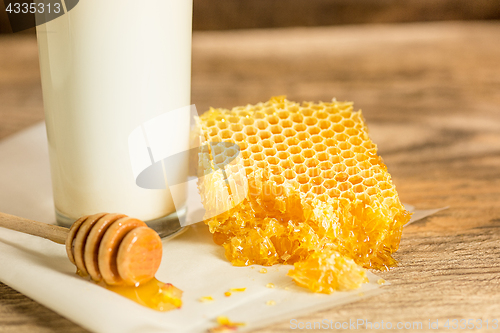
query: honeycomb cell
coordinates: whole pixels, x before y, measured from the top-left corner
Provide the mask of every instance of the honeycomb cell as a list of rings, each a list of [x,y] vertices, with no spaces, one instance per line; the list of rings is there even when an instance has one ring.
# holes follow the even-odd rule
[[[274,143],[279,144],[283,143],[286,139],[287,138],[283,135],[279,134],[278,135],[274,135],[272,139],[273,139]]]
[[[290,118],[293,122],[298,123],[302,123],[304,119],[304,116],[303,115],[298,113],[293,113],[295,114],[292,114]]]
[[[318,186],[322,184],[323,182],[323,178],[319,176],[320,177],[315,177],[311,179],[311,183]],[[323,193],[319,193],[317,194],[321,194]]]
[[[300,154],[302,150],[303,149],[299,146],[293,146],[289,147],[288,151],[289,153],[294,155],[296,154]]]
[[[311,126],[315,125],[318,121],[318,119],[313,117],[307,117],[304,121],[304,122],[307,126]]]
[[[345,133],[349,136],[353,137],[358,135],[359,133],[359,131],[357,129],[353,128],[347,128],[346,132]]]
[[[244,129],[244,133],[249,136],[251,136],[257,134],[258,131],[256,127],[252,126],[246,126]]]
[[[340,163],[336,163],[332,168],[333,171],[337,173],[343,173],[347,168],[344,164]]]
[[[354,175],[358,175],[360,173],[360,169],[354,166],[355,167],[351,167],[347,168],[347,171],[346,171],[348,175],[352,176]],[[358,176],[358,177],[362,178],[359,176]]]
[[[304,193],[308,193],[312,187],[312,185],[310,184],[304,184],[300,186],[300,191]]]
[[[305,158],[301,155],[293,155],[291,158],[292,162],[296,164],[300,164],[304,162],[305,160]]]
[[[263,130],[267,129],[268,125],[268,122],[263,120],[258,120],[255,124],[255,125],[259,130]]]
[[[323,185],[325,188],[326,189],[331,189],[336,187],[337,186],[337,182],[336,181],[332,179],[329,179],[324,181]]]
[[[310,140],[313,144],[317,144],[322,142],[323,141],[323,137],[320,135],[314,135],[312,136],[311,136]]]
[[[256,161],[261,161],[265,160],[266,156],[262,153],[256,153],[252,155],[253,159]]]
[[[354,127],[354,122],[352,120],[348,119],[344,120],[341,121],[342,125],[349,128],[350,127]]]
[[[320,128],[316,126],[312,126],[307,129],[307,132],[311,135],[315,135],[320,133],[321,132]]]
[[[302,132],[306,130],[307,128],[307,126],[305,124],[302,123],[296,124],[292,128],[298,132]]]
[[[293,146],[298,144],[301,140],[297,137],[290,137],[286,139],[285,142],[287,144],[290,146]]]
[[[279,164],[281,160],[277,157],[273,157],[275,156],[271,157],[268,157],[267,160],[270,165],[277,165]]]
[[[268,164],[267,161],[263,160],[257,161],[257,159],[256,159],[254,164],[257,168],[262,169],[267,168]]]
[[[328,113],[321,111],[319,111],[315,113],[315,117],[318,119],[326,119],[328,117]]]
[[[236,123],[235,125],[234,123],[229,126],[231,131],[234,132],[238,132],[242,130],[243,129],[243,125]]]
[[[269,123],[269,124],[273,125],[277,125],[279,123],[280,119],[278,116],[272,115],[267,118],[267,120]]]
[[[319,163],[319,168],[322,170],[329,170],[333,169],[333,165],[334,166],[332,162],[328,161],[324,161],[324,162]]]
[[[312,149],[304,149],[302,152],[302,154],[306,159],[315,156],[316,152]]]
[[[364,156],[365,152],[366,152],[366,148],[365,148],[361,146],[356,146],[351,148],[353,152]]]
[[[320,195],[326,192],[325,188],[321,186],[313,186],[312,188],[312,192],[317,195]]]
[[[255,145],[256,144],[260,141],[260,139],[257,135],[247,136],[247,142],[248,140],[249,144]]]
[[[322,162],[323,161],[328,161],[329,157],[329,154],[325,152],[319,152],[316,156],[317,160]]]
[[[343,172],[339,172],[339,174],[338,172],[334,178],[335,180],[339,182],[342,182],[346,181],[349,177],[347,173]]]
[[[321,120],[318,125],[320,129],[325,130],[329,128],[330,128],[331,124],[330,121],[326,120]]]
[[[311,116],[314,112],[313,110],[306,108],[305,108],[301,110],[303,112],[301,112],[304,117],[308,117]]]
[[[343,183],[338,184],[337,188],[342,192],[345,192],[349,190],[352,186],[353,185],[349,182],[341,182]]]
[[[272,156],[276,155],[277,151],[275,148],[266,148],[268,149],[264,149],[264,154],[267,156]]]
[[[345,129],[346,128],[342,125],[337,123],[333,127],[333,131],[337,133],[343,133]]]
[[[370,187],[370,186],[374,186],[378,183],[377,182],[375,179],[371,178],[365,177],[365,180],[363,182],[364,185]]]
[[[294,164],[290,159],[287,159],[282,161],[279,164],[282,168],[287,169],[293,168]]]
[[[334,131],[330,129],[325,129],[327,130],[323,130],[320,132],[320,136],[326,139],[328,139],[334,136],[335,134],[335,132]]]
[[[244,133],[240,132],[236,132],[238,133],[234,133],[232,137],[236,142],[240,142],[246,140],[247,136]]]
[[[292,170],[287,170],[284,172],[284,176],[287,180],[291,180],[296,178],[296,173]]]
[[[365,191],[365,186],[363,184],[360,184],[353,186],[353,192],[356,193],[364,193]]]
[[[219,135],[223,140],[225,140],[229,139],[233,136],[233,132],[229,130],[224,130],[220,132]]]
[[[249,159],[251,155],[251,152],[249,151],[243,151],[242,150],[241,155],[244,160],[244,162],[248,160],[246,159]]]
[[[297,139],[299,141],[305,141],[309,139],[311,135],[309,133],[305,132],[300,132],[299,134],[298,132]]]
[[[253,153],[258,153],[263,151],[263,147],[259,145],[253,145],[250,147],[250,151]]]
[[[355,185],[361,183],[363,180],[363,178],[356,174],[352,176],[348,179],[351,184]]]
[[[240,147],[240,151],[242,151],[248,148],[248,143],[244,141],[240,142],[238,142],[238,146]]]
[[[243,118],[242,117],[241,122],[244,126],[248,126],[253,124],[254,123],[254,119],[252,118]]]
[[[316,167],[319,163],[319,161],[315,158],[308,158],[305,162],[306,169],[307,168],[311,168]]]
[[[308,176],[311,177],[317,177],[321,174],[321,170],[318,168],[308,168],[307,173]]]
[[[285,119],[289,117],[290,113],[287,111],[282,111],[278,112],[278,115],[280,119]]]
[[[334,177],[336,173],[332,170],[324,170],[323,172],[322,170],[321,176],[325,179],[330,179]]]
[[[363,162],[367,160],[368,158],[367,156],[363,154],[357,153],[355,157],[358,162]]]
[[[283,160],[287,159],[290,155],[290,153],[285,151],[281,151],[277,153],[277,157],[282,160]]]
[[[340,123],[341,119],[342,121],[342,116],[338,114],[333,114],[329,115],[327,119],[333,123],[335,124]]]
[[[262,130],[258,132],[258,136],[263,140],[267,139],[272,137],[272,136],[271,132],[264,130]]]
[[[285,151],[290,147],[285,143],[278,143],[280,144],[276,144],[275,147],[277,150],[278,151]]]
[[[281,120],[279,124],[285,129],[287,128],[291,128],[293,126],[293,122],[292,121],[288,119],[283,119],[285,120]]]
[[[310,177],[304,174],[301,174],[296,177],[296,178],[300,185],[301,184],[306,184],[308,183],[310,178],[308,178]]]
[[[334,139],[330,139],[330,138],[326,140],[325,139],[324,144],[331,148],[335,148],[339,149],[336,147],[337,141]]]
[[[233,158],[236,157],[239,152],[237,149],[231,148],[229,148],[224,150],[224,155],[229,158]]]
[[[322,152],[326,150],[327,148],[327,146],[323,144],[316,144],[313,146],[313,150],[316,152]]]
[[[280,125],[274,125],[270,127],[270,130],[273,135],[277,135],[282,133],[283,129]]]
[[[266,117],[266,113],[262,112],[257,112],[254,114],[254,118],[257,119],[264,119]]]
[[[348,137],[346,134],[342,133],[339,133],[334,136],[334,138],[339,142],[345,141],[349,138]]]
[[[361,145],[363,141],[358,137],[356,136],[352,136],[349,140],[349,141],[352,145],[357,146]]]
[[[302,141],[299,143],[299,147],[303,149],[308,149],[313,147],[313,143],[310,141]]]
[[[331,188],[333,189],[328,190],[328,195],[332,198],[336,198],[340,197],[341,191],[336,188]]]
[[[269,139],[266,139],[261,141],[261,146],[265,148],[271,148],[275,145],[274,144],[273,140]]]
[[[295,165],[294,169],[297,174],[302,174],[307,172],[308,168],[304,165],[298,164],[300,165]]]
[[[288,128],[283,131],[283,135],[285,135],[287,137],[294,137],[297,133],[294,129]]]
[[[220,122],[216,125],[220,128],[219,129],[223,130],[228,128],[228,124],[224,121],[222,122]]]

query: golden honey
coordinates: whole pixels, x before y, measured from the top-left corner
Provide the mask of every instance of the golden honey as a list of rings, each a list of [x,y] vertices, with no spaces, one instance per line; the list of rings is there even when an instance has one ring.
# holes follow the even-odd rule
[[[105,286],[107,289],[123,296],[139,304],[157,311],[168,311],[180,308],[182,305],[181,296],[182,298],[182,291],[169,283],[164,283],[154,278],[149,281],[136,286]]]
[[[279,96],[267,102],[227,109],[211,109],[197,119],[199,143],[202,148],[199,155],[199,189],[206,212],[205,219],[216,243],[224,247],[226,256],[233,265],[242,266],[255,264],[266,265],[300,263],[295,272],[311,272],[307,265],[330,265],[328,269],[336,272],[336,262],[355,263],[365,268],[386,269],[397,264],[391,255],[398,249],[403,226],[411,217],[401,203],[386,167],[377,153],[377,147],[370,139],[361,111],[353,111],[353,103],[333,101],[328,103],[296,103]],[[239,151],[225,144],[229,142],[238,145]],[[327,253],[333,261],[321,257],[321,253]],[[354,265],[347,265],[355,270]]]

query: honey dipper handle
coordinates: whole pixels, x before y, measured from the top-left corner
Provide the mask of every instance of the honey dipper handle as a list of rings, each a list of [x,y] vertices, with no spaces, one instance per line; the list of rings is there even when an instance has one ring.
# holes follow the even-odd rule
[[[21,232],[36,236],[42,237],[50,240],[56,243],[65,244],[69,231],[69,229],[62,227],[23,218],[3,213],[0,212],[0,227],[2,227]]]

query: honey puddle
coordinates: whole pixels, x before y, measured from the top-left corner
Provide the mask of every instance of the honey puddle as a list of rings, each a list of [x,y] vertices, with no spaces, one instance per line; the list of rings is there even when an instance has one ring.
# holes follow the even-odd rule
[[[182,304],[181,295],[182,297],[182,291],[169,283],[164,283],[154,278],[153,279],[138,286],[114,286],[104,285],[105,288],[129,299],[139,304],[152,309],[155,310],[164,312],[180,308]]]

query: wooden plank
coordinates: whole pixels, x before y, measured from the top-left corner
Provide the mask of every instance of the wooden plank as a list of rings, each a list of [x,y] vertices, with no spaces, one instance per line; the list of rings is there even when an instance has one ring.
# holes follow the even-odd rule
[[[500,35],[500,23],[455,23],[414,24],[386,26],[380,25],[323,28],[195,33],[193,41],[193,101],[201,111],[213,107],[227,107],[266,100],[272,95],[286,94],[293,100],[328,100],[335,96],[342,100],[353,100],[363,110],[372,137],[379,147],[403,201],[422,209],[449,206],[446,210],[406,228],[396,258],[401,262],[398,268],[379,274],[392,283],[384,294],[344,306],[298,318],[303,321],[364,319],[373,322],[406,322],[436,320],[471,318],[500,319],[500,244],[500,115],[500,47],[497,42]],[[35,40],[30,38],[12,39],[0,37],[0,139],[43,118]],[[0,332],[80,332],[84,330],[0,283]],[[290,332],[290,322],[282,322],[257,332]]]

